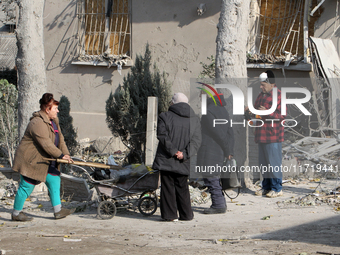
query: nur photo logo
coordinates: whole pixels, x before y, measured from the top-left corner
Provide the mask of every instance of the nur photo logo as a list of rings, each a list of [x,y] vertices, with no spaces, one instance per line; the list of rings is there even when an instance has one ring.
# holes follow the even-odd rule
[[[214,97],[215,95],[218,100],[222,107],[222,102],[216,89],[228,89],[231,93],[233,97],[233,115],[245,115],[244,96],[242,90],[235,85],[231,84],[215,84],[214,86],[201,82],[196,82],[204,86],[203,88],[197,87],[199,89],[207,93],[201,95],[201,115],[207,115],[207,94],[210,96],[216,107],[218,103]],[[293,105],[305,115],[308,116],[313,115],[302,105],[310,101],[311,95],[310,91],[305,88],[289,87],[282,87],[281,92],[281,115],[285,116],[287,113],[287,105]],[[248,86],[247,95],[247,101],[250,112],[259,116],[264,116],[272,114],[277,109],[278,101],[278,90],[276,86],[272,90],[273,99],[271,108],[266,110],[259,110],[254,108],[253,101],[253,88]],[[255,127],[260,127],[264,125],[265,121],[271,122],[273,127],[275,121],[280,121],[282,126],[287,127],[294,127],[298,124],[296,120],[292,119],[278,120],[280,119],[268,119],[264,120],[258,119],[252,119],[248,121],[248,126]],[[213,124],[214,127],[219,124],[227,124],[229,120],[221,119],[214,119]],[[230,122],[230,126],[242,124],[245,128],[246,124],[246,119],[242,122],[233,122],[232,118]],[[287,95],[293,93],[297,95],[301,95],[304,97],[298,98],[287,98]],[[260,125],[253,125],[253,122],[260,122]],[[294,122],[294,125],[288,125],[287,122]]]

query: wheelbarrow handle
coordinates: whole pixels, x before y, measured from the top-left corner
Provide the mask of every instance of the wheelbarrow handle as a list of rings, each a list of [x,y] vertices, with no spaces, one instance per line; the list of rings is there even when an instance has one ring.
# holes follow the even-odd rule
[[[51,161],[56,161],[57,163],[72,164],[82,166],[86,166],[98,168],[110,169],[119,170],[120,170],[124,168],[122,166],[110,165],[105,164],[101,163],[90,162],[74,161],[70,163],[69,162],[68,160],[64,159],[57,159],[47,158],[43,158],[44,160]]]

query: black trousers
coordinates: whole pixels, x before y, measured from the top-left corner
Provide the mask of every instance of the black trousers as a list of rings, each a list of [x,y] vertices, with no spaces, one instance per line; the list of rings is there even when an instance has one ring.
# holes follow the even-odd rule
[[[193,212],[191,207],[191,203],[189,190],[188,183],[188,176],[170,172],[168,171],[161,171],[161,198],[160,203],[161,217],[166,220],[178,219],[177,211],[178,211],[180,220],[193,220]]]

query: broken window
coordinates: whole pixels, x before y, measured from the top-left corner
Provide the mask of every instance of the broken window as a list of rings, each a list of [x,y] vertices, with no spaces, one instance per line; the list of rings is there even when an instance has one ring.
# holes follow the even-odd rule
[[[107,62],[110,67],[113,64],[118,65],[127,64],[127,61],[131,59],[131,36],[130,7],[130,0],[78,0],[77,4],[78,28],[78,42],[79,46],[78,55],[78,60],[83,61]]]
[[[250,13],[250,35],[248,39],[248,62],[259,62],[275,63],[291,61],[297,62],[304,59],[308,45],[307,36],[314,36],[314,24],[322,12],[320,8],[313,16],[310,12],[311,8],[317,5],[317,0],[307,1],[303,0],[251,0]]]

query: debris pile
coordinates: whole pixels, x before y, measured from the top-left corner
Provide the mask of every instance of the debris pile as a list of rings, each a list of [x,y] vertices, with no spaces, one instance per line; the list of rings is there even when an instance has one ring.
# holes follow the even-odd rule
[[[335,191],[325,192],[319,193],[317,192],[300,197],[291,197],[290,199],[283,201],[278,201],[277,203],[278,207],[282,208],[293,207],[304,207],[313,206],[328,205],[334,208],[334,210],[339,211],[340,211],[340,187],[338,187]]]
[[[200,205],[205,204],[211,201],[210,198],[210,194],[207,190],[207,188],[203,189],[196,188],[190,185],[189,184],[189,189],[191,201],[191,205]]]
[[[337,164],[338,165],[339,156],[340,142],[335,138],[329,138],[309,137],[305,137],[301,139],[282,148],[283,152],[284,152],[286,157],[297,157],[300,161],[307,160],[311,161],[315,163],[315,167],[322,166],[326,165],[328,169],[329,168],[333,168],[333,172],[338,170]],[[325,169],[315,168],[315,170],[327,170]]]
[[[77,59],[78,61],[87,62],[92,62],[96,63],[93,65],[96,65],[101,62],[106,63],[109,69],[112,65],[117,66],[127,65],[131,58],[127,55],[126,54],[120,55],[107,54],[105,51],[103,54],[99,55],[79,55]]]
[[[17,185],[11,180],[1,180],[0,183],[0,199],[3,200],[7,198],[14,197],[16,193],[17,189]]]
[[[298,176],[296,177],[312,178],[339,179],[340,177],[339,161],[340,153],[340,142],[335,138],[306,137],[292,143],[286,142],[283,145],[283,160],[282,164],[285,165],[284,173],[291,173],[287,175],[291,177]]]
[[[247,52],[247,63],[261,63],[280,64],[285,64],[286,61],[288,56],[281,56],[270,54],[260,54]],[[291,60],[290,64],[295,64],[295,65],[303,60],[303,57],[291,56],[290,55],[291,58],[287,60]]]

